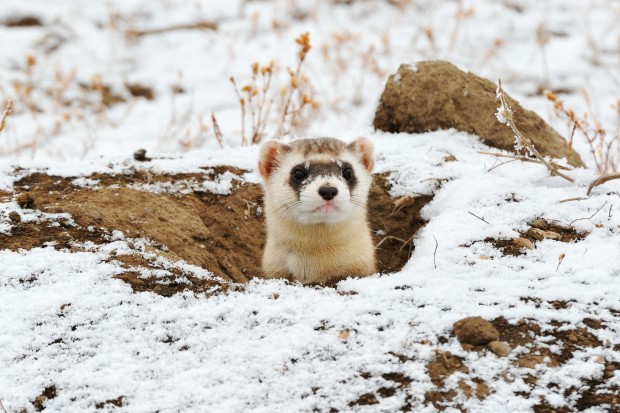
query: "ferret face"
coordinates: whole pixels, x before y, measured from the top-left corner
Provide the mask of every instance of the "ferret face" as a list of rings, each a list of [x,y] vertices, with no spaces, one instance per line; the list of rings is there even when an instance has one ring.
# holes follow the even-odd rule
[[[335,139],[323,138],[299,140],[287,145],[274,141],[267,141],[261,148],[261,156],[259,160],[259,170],[264,180],[265,193],[272,210],[267,210],[267,214],[271,214],[303,224],[333,224],[347,220],[357,208],[365,208],[369,188],[372,181],[370,170],[373,164],[372,145],[368,139],[362,138],[348,145]]]

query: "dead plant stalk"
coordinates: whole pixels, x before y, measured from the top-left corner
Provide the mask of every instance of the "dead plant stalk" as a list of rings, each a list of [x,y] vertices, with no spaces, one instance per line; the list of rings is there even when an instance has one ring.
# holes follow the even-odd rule
[[[525,148],[528,152],[536,157],[540,162],[546,166],[551,176],[559,176],[573,183],[574,179],[558,171],[561,167],[554,162],[546,159],[540,154],[533,144],[530,139],[525,136],[517,127],[514,120],[513,112],[506,100],[504,91],[501,84],[501,80],[498,80],[496,94],[497,97],[500,102],[500,106],[496,114],[499,121],[510,127],[515,135],[516,149],[519,150]]]
[[[6,121],[8,117],[12,113],[13,105],[12,101],[9,99],[5,110],[3,113],[2,117],[0,119],[0,132],[2,132],[6,126]]]
[[[304,33],[294,40],[299,46],[297,57],[297,65],[295,70],[288,69],[289,80],[288,85],[282,87],[277,91],[273,90],[276,67],[273,61],[263,67],[256,62],[252,64],[252,77],[249,83],[239,87],[235,78],[231,76],[229,80],[232,84],[241,110],[241,139],[242,145],[257,144],[267,135],[267,130],[272,119],[276,125],[271,137],[276,140],[299,126],[299,118],[304,116],[304,110],[309,106],[314,107],[318,105],[311,97],[312,89],[308,80],[302,72],[302,66],[311,47],[309,41],[309,33]],[[246,128],[246,121],[248,117],[250,124]],[[245,136],[249,130],[249,139]],[[278,92],[280,96],[277,100]],[[276,116],[273,116],[275,110]]]
[[[620,164],[620,127],[615,132],[609,133],[604,129],[600,123],[593,115],[586,113],[580,117],[576,115],[575,111],[564,106],[564,102],[560,99],[551,91],[546,91],[545,95],[548,100],[553,103],[554,112],[559,118],[567,121],[571,130],[571,137],[568,151],[572,150],[572,143],[576,131],[584,138],[588,145],[598,173],[602,175],[608,174],[617,171]],[[620,100],[614,105],[620,122]]]

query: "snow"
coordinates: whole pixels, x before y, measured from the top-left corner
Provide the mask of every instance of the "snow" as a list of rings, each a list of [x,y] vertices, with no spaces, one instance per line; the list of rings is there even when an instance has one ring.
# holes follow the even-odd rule
[[[313,288],[255,279],[243,289],[206,297],[187,292],[168,297],[133,290],[115,276],[125,270],[110,257],[136,246],[146,255],[148,241],[128,239],[119,231],[112,232],[110,244],[76,246],[76,252],[48,247],[16,251],[0,250],[0,400],[10,413],[28,407],[45,388],[55,384],[58,396],[45,402],[46,412],[95,411],[96,404],[124,396],[122,407],[105,404],[103,411],[151,412],[194,411],[259,412],[286,411],[397,411],[406,401],[402,391],[371,406],[349,406],[360,396],[387,384],[380,374],[401,372],[414,380],[407,390],[414,412],[436,411],[424,403],[424,393],[434,388],[425,367],[439,349],[463,357],[472,377],[481,378],[492,390],[485,400],[458,398],[469,412],[530,411],[542,396],[551,406],[575,406],[566,391],[602,374],[601,358],[620,363],[618,318],[620,282],[620,180],[596,187],[586,200],[560,202],[585,195],[587,185],[597,177],[593,169],[572,170],[573,183],[549,175],[543,165],[513,162],[489,170],[501,162],[478,151],[491,151],[474,136],[451,130],[412,135],[378,133],[371,128],[372,116],[385,81],[401,63],[433,58],[449,59],[461,67],[491,79],[502,78],[505,90],[568,135],[565,125],[553,117],[550,104],[533,93],[547,76],[550,86],[575,89],[564,100],[579,111],[588,109],[578,90],[584,86],[594,98],[601,121],[610,126],[615,116],[611,103],[620,96],[618,43],[618,10],[604,1],[518,2],[521,12],[501,2],[416,2],[401,9],[379,1],[361,1],[348,5],[312,2],[115,1],[105,2],[45,1],[15,2],[0,11],[0,17],[36,15],[50,27],[0,28],[0,35],[10,47],[0,48],[0,98],[13,97],[16,107],[0,137],[0,191],[12,191],[13,182],[35,171],[72,178],[75,185],[94,188],[100,183],[89,176],[94,173],[122,174],[142,171],[160,174],[199,173],[217,165],[233,165],[250,172],[240,177],[227,173],[214,180],[138,185],[137,189],[160,193],[202,190],[229,194],[234,179],[257,184],[257,147],[240,147],[239,107],[228,77],[249,80],[251,62],[276,59],[281,67],[294,66],[294,37],[309,30],[313,46],[305,67],[321,102],[320,114],[299,135],[334,136],[347,140],[366,135],[375,144],[377,172],[389,172],[394,197],[435,194],[421,214],[429,223],[415,236],[413,257],[399,273],[341,281],[336,288]],[[531,389],[516,373],[522,369],[511,364],[524,348],[516,348],[508,358],[465,351],[450,333],[454,322],[466,316],[503,317],[512,322],[529,317],[545,328],[554,320],[581,327],[583,318],[600,319],[605,327],[592,333],[607,346],[577,350],[570,361],[556,368],[537,366],[538,388],[527,399],[518,392]],[[55,72],[66,78],[74,70],[78,82],[90,83],[95,74],[129,102],[98,113],[94,104],[60,107],[45,89],[55,87]],[[590,233],[575,244],[544,239],[522,257],[504,256],[484,239],[512,239],[538,217]],[[18,211],[25,222],[71,220],[70,216],[22,210],[12,198],[0,196],[0,235],[12,232],[9,212]],[[180,31],[125,40],[122,29],[157,28],[202,19],[218,21],[218,31]],[[29,53],[35,56],[33,99],[42,111],[30,113],[17,96],[13,82],[29,80],[23,66]],[[340,49],[346,68],[321,51],[334,45],[334,35],[348,31],[357,37]],[[134,81],[154,88],[155,100],[132,100],[123,86]],[[214,111],[224,134],[224,149],[220,149],[210,129],[200,129]],[[96,102],[97,96],[70,82],[62,96]],[[165,262],[164,268],[178,267],[200,278],[212,278],[210,271],[184,263]],[[536,42],[536,29],[541,23],[553,35],[543,50]],[[67,39],[53,54],[44,50],[52,32]],[[144,147],[151,162],[135,162],[132,153]],[[592,166],[586,145],[575,140],[575,147]],[[474,13],[457,22],[458,4]],[[447,388],[457,388],[461,373],[446,379]],[[572,303],[560,311],[548,303],[557,299]],[[144,270],[143,276],[163,276],[167,270]],[[56,122],[70,112],[72,117],[55,132]],[[176,96],[169,90],[180,84],[187,92]],[[433,29],[434,46],[424,34],[424,28]],[[381,73],[367,70],[373,58]],[[618,371],[609,384],[620,384]],[[442,161],[450,153],[457,161]],[[407,356],[404,364],[394,354]]]

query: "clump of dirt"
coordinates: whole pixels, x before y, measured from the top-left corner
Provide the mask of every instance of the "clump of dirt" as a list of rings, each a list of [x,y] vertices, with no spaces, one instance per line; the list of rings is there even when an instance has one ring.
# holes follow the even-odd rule
[[[504,239],[486,238],[484,241],[492,244],[505,255],[519,256],[525,254],[526,250],[535,248],[537,242],[547,239],[569,243],[583,240],[590,232],[579,232],[571,227],[549,222],[542,219],[536,219],[529,223],[529,228],[519,234],[520,236],[514,239]],[[473,244],[468,244],[465,246],[470,246]]]
[[[135,97],[142,97],[150,101],[154,99],[155,95],[153,89],[138,83],[126,83],[125,86],[131,95]]]
[[[457,372],[469,373],[469,369],[465,366],[461,357],[455,356],[448,352],[438,351],[434,359],[429,362],[427,366],[427,369],[432,382],[436,385],[441,385],[447,377]]]
[[[508,127],[497,120],[495,114],[499,105],[496,98],[496,86],[493,82],[470,73],[462,71],[447,61],[426,61],[411,65],[401,65],[397,73],[390,76],[381,97],[373,123],[375,128],[387,132],[397,132],[418,133],[436,130],[453,128],[479,136],[486,145],[514,152],[514,134]],[[570,151],[567,141],[534,112],[525,109],[513,98],[506,96],[507,100],[513,111],[517,127],[530,139],[541,155],[556,158],[565,158],[569,153],[568,163],[574,166],[584,166],[581,158],[574,150]]]
[[[45,409],[45,403],[47,400],[54,399],[57,395],[56,385],[51,385],[53,386],[46,387],[40,395],[36,397],[32,404],[36,411],[41,411]]]
[[[379,402],[374,394],[370,393],[365,393],[367,394],[362,394],[359,398],[354,401],[350,402],[349,405],[351,407],[358,405],[371,405],[378,404]]]
[[[465,365],[462,358],[453,355],[449,352],[437,351],[435,358],[427,364],[427,369],[432,382],[437,387],[425,393],[425,400],[427,404],[432,404],[437,410],[443,410],[451,405],[460,392],[467,398],[475,397],[481,400],[485,399],[490,393],[489,387],[480,379],[474,378],[471,382],[476,386],[473,387],[462,379],[457,382],[459,391],[455,389],[448,389],[444,388],[444,381],[451,375],[455,373],[462,373],[469,374],[469,369]],[[461,407],[457,405],[456,408]]]
[[[109,404],[118,407],[122,407],[125,396],[119,396],[118,398],[114,399],[107,400],[103,402],[97,403],[95,404],[95,408],[98,409],[104,409],[107,404]]]
[[[121,175],[93,174],[89,178],[98,182],[97,188],[86,188],[75,185],[72,179],[38,173],[27,176],[14,185],[18,198],[28,199],[28,205],[50,213],[69,213],[77,225],[47,231],[42,224],[19,224],[10,236],[0,237],[0,246],[11,249],[36,247],[61,238],[68,240],[57,244],[65,247],[71,241],[109,242],[104,235],[119,230],[128,238],[146,238],[158,245],[157,253],[173,261],[182,260],[209,270],[226,281],[243,282],[260,273],[260,266],[265,237],[262,191],[259,185],[242,183],[240,177],[245,171],[236,168],[220,167],[206,169],[204,174],[159,175],[140,171]],[[420,209],[431,200],[431,196],[412,198],[396,205],[389,194],[389,185],[386,175],[376,175],[374,185],[369,196],[369,219],[375,243],[379,244],[377,254],[379,271],[387,273],[399,270],[408,260],[413,249],[413,234],[426,223],[420,217]],[[175,184],[189,181],[197,183],[221,179],[223,174],[233,174],[233,189],[229,196],[189,189],[173,193],[153,193],[138,189],[141,184]],[[138,271],[129,271],[118,277],[130,283],[136,291],[152,291],[163,294],[172,294],[182,288],[198,292],[211,288],[187,277],[191,284],[176,285],[170,279],[166,288],[138,276]]]
[[[484,345],[499,338],[499,331],[488,321],[480,317],[468,317],[457,321],[454,325],[454,333],[461,343],[473,345]]]
[[[20,207],[26,209],[30,209],[34,207],[34,200],[31,195],[27,192],[24,192],[17,196],[15,200]]]

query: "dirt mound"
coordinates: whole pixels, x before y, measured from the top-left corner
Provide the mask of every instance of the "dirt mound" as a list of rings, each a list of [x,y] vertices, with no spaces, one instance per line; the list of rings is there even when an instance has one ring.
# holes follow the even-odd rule
[[[498,105],[495,91],[496,87],[493,82],[470,73],[463,72],[451,63],[443,61],[428,61],[410,65],[401,65],[397,73],[389,77],[376,112],[373,124],[376,129],[388,132],[418,133],[436,130],[453,128],[479,136],[485,144],[504,150],[514,151],[514,134],[508,127],[497,120],[495,115]],[[514,112],[517,127],[531,140],[542,155],[557,158],[565,158],[569,152],[568,142],[533,112],[525,109],[513,98],[507,96],[508,102]],[[568,161],[572,166],[584,166],[581,157],[573,150]]]
[[[202,174],[156,175],[140,172],[123,175],[94,174],[88,178],[97,182],[94,188],[77,186],[72,178],[65,178],[37,173],[26,177],[15,184],[16,197],[29,198],[28,206],[50,213],[69,213],[78,226],[65,225],[47,228],[41,224],[21,223],[15,226],[11,236],[0,236],[0,248],[19,249],[35,248],[53,240],[57,248],[67,247],[81,241],[109,242],[112,231],[121,231],[126,238],[147,238],[155,243],[155,252],[173,261],[182,260],[209,270],[219,277],[236,282],[244,282],[260,272],[261,259],[265,236],[261,187],[255,184],[241,183],[240,175],[245,172],[235,168],[209,168]],[[420,211],[433,197],[424,196],[397,203],[389,195],[389,185],[385,175],[377,175],[369,197],[370,222],[377,249],[378,266],[381,272],[393,272],[402,268],[411,255],[413,248],[413,236],[425,223],[420,217]],[[128,268],[128,272],[118,277],[131,284],[135,291],[151,291],[164,295],[170,295],[183,289],[202,292],[211,286],[180,273],[191,283],[176,284],[168,279],[165,289],[162,283],[142,278],[136,270]],[[201,190],[191,190],[183,186],[198,187],[206,182],[219,181],[225,174],[233,174],[233,189],[230,195],[221,195]],[[157,185],[169,188],[184,188],[164,193],[154,193],[139,188],[147,185],[149,189]],[[154,264],[141,262],[133,267],[151,268]]]

